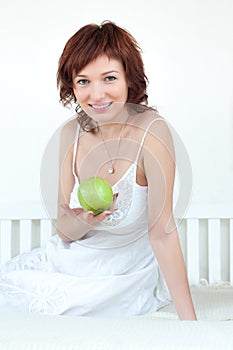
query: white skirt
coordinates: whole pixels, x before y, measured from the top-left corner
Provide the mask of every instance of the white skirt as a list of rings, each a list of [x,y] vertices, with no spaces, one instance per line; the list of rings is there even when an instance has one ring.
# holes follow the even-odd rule
[[[30,252],[17,256],[1,266],[0,293],[4,298],[5,302],[2,306],[21,312],[32,312],[55,315],[59,314],[96,317],[125,317],[144,314],[152,310],[156,310],[170,303],[170,296],[165,282],[146,235],[124,247],[109,249],[95,249],[73,243],[67,245],[56,235],[51,238],[47,245],[46,249],[35,249]]]

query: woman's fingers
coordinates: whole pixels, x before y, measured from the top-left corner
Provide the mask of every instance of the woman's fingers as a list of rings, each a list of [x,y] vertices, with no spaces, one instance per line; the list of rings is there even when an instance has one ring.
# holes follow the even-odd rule
[[[109,209],[112,213],[114,211],[117,210],[116,201],[117,203],[118,193],[115,193],[113,196],[113,200],[111,205]]]
[[[116,203],[118,195],[118,193],[115,193],[113,196],[113,201],[109,209],[110,210],[106,210],[101,213],[97,215],[93,215],[95,214],[91,211],[86,211],[82,208],[75,208],[71,209],[68,204],[62,204],[61,206],[66,213],[71,216],[77,216],[81,214],[82,214],[83,219],[87,222],[92,225],[96,225],[97,224],[113,213],[113,212],[117,210]]]
[[[119,193],[115,193],[113,196],[113,203],[115,203],[118,197]]]

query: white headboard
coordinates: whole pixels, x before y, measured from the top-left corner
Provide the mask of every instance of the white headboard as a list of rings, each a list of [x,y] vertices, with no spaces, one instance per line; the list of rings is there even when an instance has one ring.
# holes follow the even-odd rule
[[[201,279],[206,279],[209,283],[213,283],[221,281],[228,281],[233,285],[233,206],[196,206],[191,208],[180,223],[178,227],[182,249],[187,269],[188,277],[190,285],[194,285],[199,283]],[[55,229],[47,215],[41,204],[32,202],[34,203],[18,203],[14,205],[8,203],[0,206],[0,263],[7,261],[12,257],[36,247],[44,247],[47,241],[51,235],[55,234]],[[177,218],[178,222],[181,221]]]

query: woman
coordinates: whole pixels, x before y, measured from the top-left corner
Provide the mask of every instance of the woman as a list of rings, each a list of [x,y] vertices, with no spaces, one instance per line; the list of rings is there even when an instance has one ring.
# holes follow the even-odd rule
[[[30,311],[47,313],[110,317],[140,315],[161,308],[169,303],[171,295],[180,319],[196,320],[187,279],[184,263],[172,211],[172,202],[175,168],[173,144],[172,138],[164,119],[152,108],[147,107],[147,82],[139,47],[135,40],[127,31],[108,21],[99,26],[94,24],[84,26],[69,39],[60,58],[57,77],[61,100],[65,106],[76,102],[77,116],[63,127],[60,142],[60,174],[56,230],[57,234],[49,241],[43,256],[39,251],[39,260],[43,262],[36,272],[31,269],[18,271],[21,275],[21,287],[35,295],[25,301]],[[77,194],[80,183],[93,175],[106,179],[113,188],[114,194],[112,206],[98,215],[81,208]],[[31,279],[38,282],[32,283],[33,287],[26,282]],[[5,280],[9,283],[10,273],[6,274]],[[44,296],[43,302],[37,295]]]

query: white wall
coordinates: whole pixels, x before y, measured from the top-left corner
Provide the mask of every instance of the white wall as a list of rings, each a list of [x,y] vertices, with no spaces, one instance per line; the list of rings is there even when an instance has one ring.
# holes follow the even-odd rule
[[[105,19],[109,19],[126,28],[135,36],[143,50],[146,72],[150,80],[149,91],[149,103],[158,107],[159,111],[173,126],[181,137],[188,151],[191,160],[194,180],[193,187],[192,204],[229,204],[233,203],[233,83],[233,0],[160,0],[154,1],[124,0],[112,1],[42,0],[38,1],[24,0],[0,0],[0,24],[1,56],[0,72],[1,82],[0,105],[1,109],[0,130],[0,162],[1,166],[0,185],[0,203],[8,201],[40,201],[40,164],[45,147],[54,131],[72,115],[59,104],[56,83],[57,62],[65,43],[82,25],[92,22],[99,23]]]

